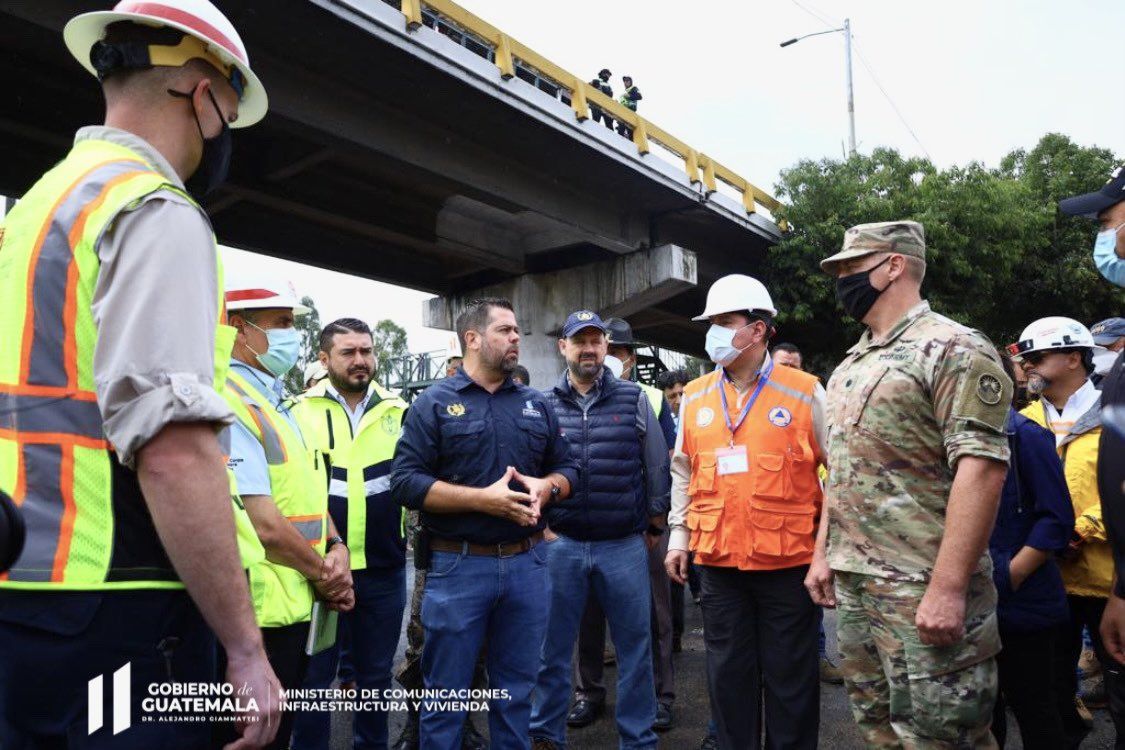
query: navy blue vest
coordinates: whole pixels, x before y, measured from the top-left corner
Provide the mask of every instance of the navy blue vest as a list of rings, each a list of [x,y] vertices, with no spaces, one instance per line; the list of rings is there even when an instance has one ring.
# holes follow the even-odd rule
[[[569,442],[571,456],[579,463],[579,482],[568,499],[551,503],[545,512],[548,524],[553,531],[581,541],[618,539],[643,531],[647,526],[647,496],[643,466],[642,436],[638,429],[638,405],[642,394],[638,384],[616,378],[604,367],[598,394],[585,413],[564,372],[558,384],[544,395],[558,417],[561,430]]]

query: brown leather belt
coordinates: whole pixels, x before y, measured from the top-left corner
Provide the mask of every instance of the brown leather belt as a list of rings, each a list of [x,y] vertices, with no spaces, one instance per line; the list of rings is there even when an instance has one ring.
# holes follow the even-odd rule
[[[480,544],[446,539],[434,538],[430,542],[431,550],[436,551],[466,553],[471,555],[497,557],[509,557],[524,553],[543,541],[544,533],[540,531],[525,539],[514,542],[499,544]]]

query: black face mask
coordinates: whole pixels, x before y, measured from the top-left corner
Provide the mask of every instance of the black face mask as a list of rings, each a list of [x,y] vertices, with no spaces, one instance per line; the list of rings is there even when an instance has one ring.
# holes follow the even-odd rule
[[[233,148],[232,135],[227,121],[218,105],[212,92],[208,90],[208,94],[221,122],[221,129],[219,134],[212,138],[205,137],[197,115],[193,111],[203,144],[201,161],[197,169],[185,182],[186,190],[199,202],[224,182],[228,173]],[[191,100],[191,95],[169,89],[169,94]]]
[[[870,282],[870,274],[875,270],[889,261],[890,255],[885,260],[870,269],[841,277],[836,280],[836,296],[847,314],[855,320],[860,321],[866,316],[879,297],[886,289],[877,289]]]

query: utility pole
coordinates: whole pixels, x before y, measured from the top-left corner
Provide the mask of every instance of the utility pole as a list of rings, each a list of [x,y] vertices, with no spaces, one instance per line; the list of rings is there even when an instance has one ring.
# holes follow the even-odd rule
[[[843,27],[809,34],[782,42],[779,47],[784,48],[806,38],[830,33],[843,32],[845,40],[845,66],[849,135],[848,143],[849,157],[854,156],[856,151],[854,104],[852,64],[850,19],[845,19]]]

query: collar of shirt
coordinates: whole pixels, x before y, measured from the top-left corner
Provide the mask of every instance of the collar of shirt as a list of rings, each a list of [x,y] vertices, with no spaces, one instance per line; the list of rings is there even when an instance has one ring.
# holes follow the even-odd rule
[[[848,350],[848,354],[860,353],[869,349],[883,347],[894,341],[899,337],[918,319],[931,311],[928,301],[923,300],[908,311],[891,329],[883,338],[877,340],[873,338],[870,327],[865,330],[860,339],[853,347]]]
[[[459,367],[454,375],[447,379],[455,390],[459,391],[463,391],[471,386],[474,386],[482,390],[486,390],[465,373],[463,367]],[[516,385],[512,380],[510,374],[505,377],[505,380],[497,390],[497,392],[510,389],[514,389]]]
[[[367,393],[363,399],[359,402],[354,411],[350,408],[347,402],[337,390],[329,383],[326,389],[326,395],[336,400],[344,409],[350,421],[353,435],[359,432],[359,424],[365,413],[375,387],[373,380],[369,385]]]
[[[1073,424],[1095,405],[1098,400],[1100,393],[1088,378],[1083,385],[1076,391],[1071,396],[1060,413],[1050,401],[1044,398],[1043,401],[1049,421],[1053,426],[1055,422],[1063,422],[1068,429]]]
[[[747,386],[744,390],[739,391],[734,382],[724,368],[722,374],[722,379],[724,387],[729,385],[735,396],[735,405],[737,409],[741,409],[752,390],[750,386],[755,385],[763,372],[767,371],[771,364],[772,358],[767,349],[762,364],[751,381],[748,382]]]
[[[139,136],[121,129],[104,126],[88,126],[78,129],[75,138],[75,144],[85,140],[104,140],[129,149],[139,154],[155,169],[172,184],[179,188],[184,189],[183,182],[167,160],[155,147]]]
[[[237,369],[241,375],[261,393],[273,406],[278,407],[282,401],[283,387],[281,380],[254,368],[239,360],[231,359],[231,369]]]

